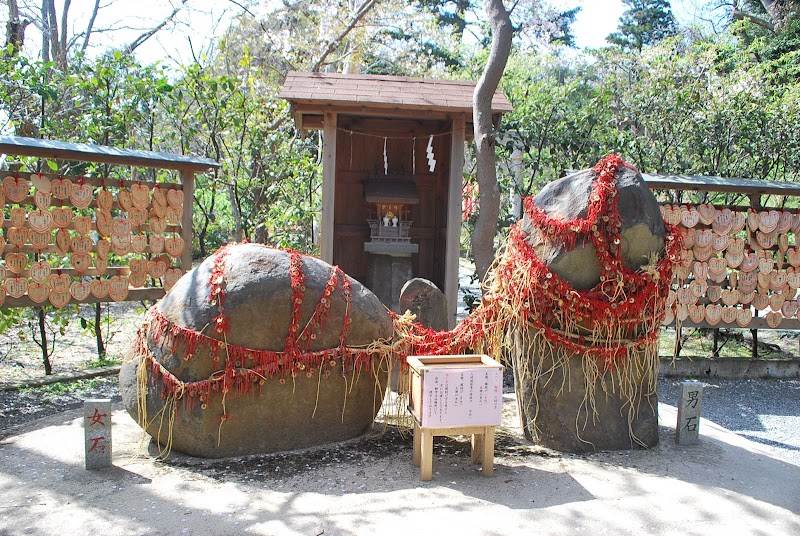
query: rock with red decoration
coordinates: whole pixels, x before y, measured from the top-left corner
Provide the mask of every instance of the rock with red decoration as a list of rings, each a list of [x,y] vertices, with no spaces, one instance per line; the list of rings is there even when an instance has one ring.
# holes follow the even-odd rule
[[[189,455],[216,458],[290,450],[349,439],[361,435],[370,428],[381,403],[386,381],[385,368],[379,367],[391,344],[367,346],[377,341],[391,341],[393,322],[378,299],[367,289],[336,268],[316,258],[254,244],[242,244],[225,247],[183,276],[163,299],[148,312],[131,357],[123,366],[119,377],[124,407],[161,445]]]
[[[531,258],[534,295],[530,297],[529,346],[514,355],[518,395],[526,436],[548,447],[571,452],[653,446],[658,442],[656,379],[658,364],[656,342],[674,264],[673,254],[665,254],[665,243],[676,239],[668,234],[657,203],[638,171],[613,154],[588,170],[578,172],[548,184],[536,197],[526,200],[526,215],[516,235],[520,250]]]

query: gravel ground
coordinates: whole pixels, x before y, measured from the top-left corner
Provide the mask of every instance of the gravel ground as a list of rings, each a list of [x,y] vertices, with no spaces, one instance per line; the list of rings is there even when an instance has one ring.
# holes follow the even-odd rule
[[[800,380],[762,380],[721,379],[705,381],[702,416],[746,438],[764,445],[785,461],[800,466]],[[120,400],[116,376],[106,378],[80,381],[70,385],[68,393],[63,387],[47,387],[17,391],[0,391],[0,437],[13,434],[15,427],[40,418],[80,407],[84,398],[111,398],[116,401]],[[675,405],[680,379],[662,378],[659,382],[660,400],[666,404]]]

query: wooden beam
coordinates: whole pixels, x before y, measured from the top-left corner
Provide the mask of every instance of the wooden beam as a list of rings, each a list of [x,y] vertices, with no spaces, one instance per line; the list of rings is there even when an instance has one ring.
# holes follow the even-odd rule
[[[336,157],[337,119],[336,113],[325,113],[323,123],[323,181],[320,238],[320,256],[323,261],[333,264],[334,209],[335,203]]]
[[[710,176],[666,175],[659,175],[642,173],[642,177],[650,189],[667,189],[714,192],[723,192],[762,195],[783,195],[796,196],[800,195],[800,187],[797,182],[768,181]]]
[[[184,201],[180,235],[184,242],[184,250],[180,258],[181,268],[184,273],[188,272],[192,267],[193,217],[193,197],[195,178],[195,172],[190,168],[184,168],[179,170],[183,191]]]
[[[165,292],[163,288],[151,287],[152,288],[130,289],[126,298],[124,301],[134,301],[157,300],[164,296]],[[46,301],[42,303],[35,303],[26,295],[19,298],[6,297],[3,307],[25,307],[50,306],[50,302]],[[78,304],[104,302],[112,302],[111,297],[97,298],[91,294],[84,300],[79,302],[70,296],[69,304]]]
[[[457,304],[458,296],[461,218],[462,188],[464,160],[465,126],[465,114],[460,114],[452,118],[452,127],[448,190],[445,266],[445,285],[444,292],[446,301],[448,326],[450,329],[456,325]]]
[[[210,159],[167,153],[135,150],[89,144],[60,142],[51,140],[44,140],[33,138],[0,136],[0,153],[61,160],[88,162],[97,162],[128,166],[152,167],[177,170],[182,169],[187,169],[195,171],[204,171],[219,167],[218,163]]]

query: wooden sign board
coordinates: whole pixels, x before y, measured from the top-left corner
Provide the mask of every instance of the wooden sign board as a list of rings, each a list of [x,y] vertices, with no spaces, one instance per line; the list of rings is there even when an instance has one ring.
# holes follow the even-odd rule
[[[409,409],[422,428],[441,428],[473,426],[497,426],[501,423],[503,367],[496,361],[485,355],[468,355],[426,356],[410,356],[406,359],[410,367],[410,380],[411,384]]]

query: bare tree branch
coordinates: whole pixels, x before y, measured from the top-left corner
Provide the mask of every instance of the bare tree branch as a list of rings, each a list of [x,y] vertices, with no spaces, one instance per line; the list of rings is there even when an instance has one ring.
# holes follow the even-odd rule
[[[171,14],[164,19],[161,23],[140,35],[133,41],[123,49],[123,53],[130,54],[136,49],[171,22],[175,17],[183,8],[188,0],[181,0],[180,6],[174,8]]]
[[[757,25],[773,32],[775,31],[775,27],[772,22],[741,11],[735,8],[732,13],[732,18],[735,20],[748,20]]]
[[[336,50],[344,39],[367,14],[379,0],[365,0],[361,6],[357,10],[350,22],[340,34],[330,41],[320,57],[314,64],[311,69],[312,72],[318,72],[324,63],[326,59],[332,52]]]
[[[88,45],[89,41],[93,28],[99,9],[100,0],[95,0],[95,4],[93,8],[91,16],[86,29],[84,38],[83,43],[81,47],[81,52],[85,51]]]

